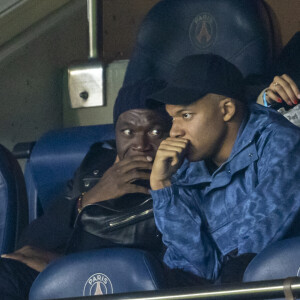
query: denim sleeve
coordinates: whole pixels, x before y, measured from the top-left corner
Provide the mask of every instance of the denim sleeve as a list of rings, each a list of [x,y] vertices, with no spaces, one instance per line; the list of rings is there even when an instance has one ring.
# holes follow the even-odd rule
[[[241,217],[236,225],[239,229],[238,240],[238,244],[239,254],[251,252],[258,253],[269,244],[277,240],[291,236],[291,229],[296,234],[300,235],[300,224],[299,220],[300,204],[300,130],[294,130],[294,134],[290,134],[286,131],[292,129],[283,127],[273,131],[265,142],[265,146],[261,148],[260,158],[257,166],[258,170],[258,183],[255,189],[245,203],[243,219]]]
[[[190,272],[200,277],[212,280],[217,278],[221,264],[221,256],[213,241],[202,228],[203,224],[200,216],[193,207],[193,204],[182,199],[191,199],[192,195],[188,195],[191,191],[183,189],[179,189],[174,186],[151,192],[153,199],[155,220],[158,228],[163,235],[163,241],[167,248],[164,258],[164,262],[172,269],[181,269],[185,271]]]

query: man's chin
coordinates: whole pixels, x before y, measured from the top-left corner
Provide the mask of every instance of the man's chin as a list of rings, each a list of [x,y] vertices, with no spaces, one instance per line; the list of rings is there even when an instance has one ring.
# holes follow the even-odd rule
[[[185,158],[190,162],[196,162],[202,160],[203,158],[195,153],[191,151],[189,151],[186,153],[186,157]]]
[[[186,159],[190,162],[195,162],[200,160],[195,158],[189,157],[187,155]]]

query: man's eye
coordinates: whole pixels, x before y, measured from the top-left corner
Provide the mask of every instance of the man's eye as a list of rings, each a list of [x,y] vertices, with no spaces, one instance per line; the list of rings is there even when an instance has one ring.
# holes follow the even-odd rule
[[[157,129],[154,129],[152,130],[148,133],[152,136],[157,136],[161,135],[161,131]]]
[[[182,118],[186,120],[188,120],[192,118],[192,114],[190,113],[184,113],[183,115],[182,113]]]
[[[124,131],[123,129],[123,134],[128,136],[132,134],[132,130],[130,129],[125,129]]]

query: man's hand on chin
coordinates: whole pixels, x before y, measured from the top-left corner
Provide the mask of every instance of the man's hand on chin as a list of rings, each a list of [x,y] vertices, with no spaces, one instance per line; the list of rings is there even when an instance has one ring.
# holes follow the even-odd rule
[[[174,173],[179,169],[183,161],[189,141],[183,138],[174,138],[170,137],[160,143],[153,165],[150,180],[151,189],[154,190],[162,189],[171,185],[171,178]]]

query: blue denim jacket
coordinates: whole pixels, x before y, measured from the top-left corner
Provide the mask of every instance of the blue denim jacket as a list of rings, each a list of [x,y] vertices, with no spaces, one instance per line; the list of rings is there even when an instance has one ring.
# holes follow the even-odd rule
[[[238,255],[245,253],[257,253],[264,249],[268,244],[291,235],[296,235],[300,233],[300,225],[296,229],[300,205],[300,129],[292,124],[278,113],[255,104],[250,107],[250,114],[241,126],[231,154],[228,160],[219,167],[211,176],[203,161],[189,163],[187,160],[173,177],[171,187],[151,192],[153,197],[155,218],[157,225],[163,236],[163,240],[167,248],[164,259],[165,263],[171,268],[179,268],[214,281],[218,276],[225,255],[234,250],[238,251]]]

